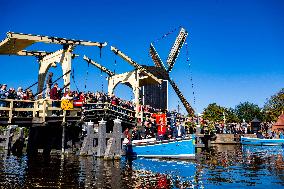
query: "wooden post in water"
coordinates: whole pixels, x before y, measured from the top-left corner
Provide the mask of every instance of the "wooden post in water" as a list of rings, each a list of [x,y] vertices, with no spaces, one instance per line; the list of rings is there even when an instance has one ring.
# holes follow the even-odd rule
[[[109,134],[109,138],[110,137],[107,143],[106,149],[104,155],[104,160],[108,160],[119,159],[121,158],[121,135],[122,131],[121,124],[121,120],[117,119],[115,119],[114,122],[113,130],[112,134]]]
[[[99,120],[98,135],[98,143],[97,156],[100,157],[104,157],[105,153],[106,145],[106,121],[103,120],[103,118],[100,122]]]
[[[200,152],[200,150],[203,146],[204,148],[204,144],[203,144],[201,139],[202,135],[204,138],[204,136],[205,135],[201,134],[201,130],[200,125],[197,125],[196,128],[196,134],[195,132],[196,140],[196,146],[195,144],[196,148],[195,151],[198,152]]]
[[[94,146],[94,122],[89,121],[91,122],[85,122],[86,127],[87,135],[84,139],[81,150],[80,151],[80,155],[94,155],[96,152],[96,148]]]
[[[113,136],[115,140],[114,158],[115,159],[120,159],[121,157],[121,148],[122,142],[121,143],[122,130],[121,123],[122,121],[118,118],[114,120],[113,135]]]
[[[24,135],[24,131],[23,127],[19,127],[19,133],[17,138],[12,146],[12,153],[15,154],[19,155],[23,153],[22,152],[24,147],[25,140]]]
[[[7,130],[5,136],[6,134],[6,140],[5,143],[6,141],[5,148],[4,149],[9,151],[11,147],[11,127],[9,126]]]

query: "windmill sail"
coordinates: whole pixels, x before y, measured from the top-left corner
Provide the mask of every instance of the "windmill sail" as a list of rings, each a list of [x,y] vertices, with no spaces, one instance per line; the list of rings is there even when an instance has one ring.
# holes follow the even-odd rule
[[[189,103],[185,98],[182,93],[177,86],[173,80],[169,78],[169,80],[168,80],[176,93],[183,104],[186,110],[190,115],[194,113],[194,111],[192,107],[191,107]]]
[[[171,50],[167,59],[168,69],[167,71],[170,72],[172,69],[179,54],[180,50],[182,47],[185,41],[188,34],[188,32],[183,28],[181,28],[180,32],[175,41],[173,46],[172,46]]]
[[[154,63],[157,67],[162,67],[160,68],[166,69],[162,61],[157,52],[152,43],[151,42],[149,52]]]

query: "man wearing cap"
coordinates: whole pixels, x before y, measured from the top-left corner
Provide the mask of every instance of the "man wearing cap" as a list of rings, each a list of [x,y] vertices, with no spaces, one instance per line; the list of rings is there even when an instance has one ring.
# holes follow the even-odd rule
[[[6,89],[7,88],[7,84],[3,84],[0,89],[0,99],[7,99],[8,93]],[[6,102],[4,101],[0,101],[0,107],[5,107],[6,106]]]

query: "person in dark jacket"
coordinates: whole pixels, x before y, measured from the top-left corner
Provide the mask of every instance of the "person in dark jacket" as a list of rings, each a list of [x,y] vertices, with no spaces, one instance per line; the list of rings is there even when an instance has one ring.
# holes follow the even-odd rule
[[[176,126],[173,131],[173,137],[176,138],[184,138],[186,133],[185,130],[184,126],[182,126],[180,122],[177,122]]]
[[[166,130],[165,137],[166,140],[171,139],[173,135],[173,130],[170,125],[168,125]]]
[[[140,132],[136,126],[134,127],[133,128],[131,134],[131,139],[134,140],[141,140],[142,138]]]
[[[45,97],[48,98],[50,97],[50,93],[52,85],[52,81],[53,73],[51,72],[50,71],[46,81],[46,88]]]

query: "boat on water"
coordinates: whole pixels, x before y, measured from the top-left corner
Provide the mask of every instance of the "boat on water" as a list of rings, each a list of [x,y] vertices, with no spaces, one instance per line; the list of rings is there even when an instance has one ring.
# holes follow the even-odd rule
[[[246,145],[264,145],[271,146],[280,145],[284,145],[284,139],[262,139],[258,138],[244,137],[242,135],[241,140],[241,144]]]
[[[127,144],[128,151],[127,149],[127,154],[132,156],[150,158],[159,158],[180,159],[195,159],[195,142],[194,135],[191,135],[191,136],[183,138],[172,139],[168,140],[157,140],[153,138],[154,139],[136,140],[132,141],[132,144],[128,145]]]

